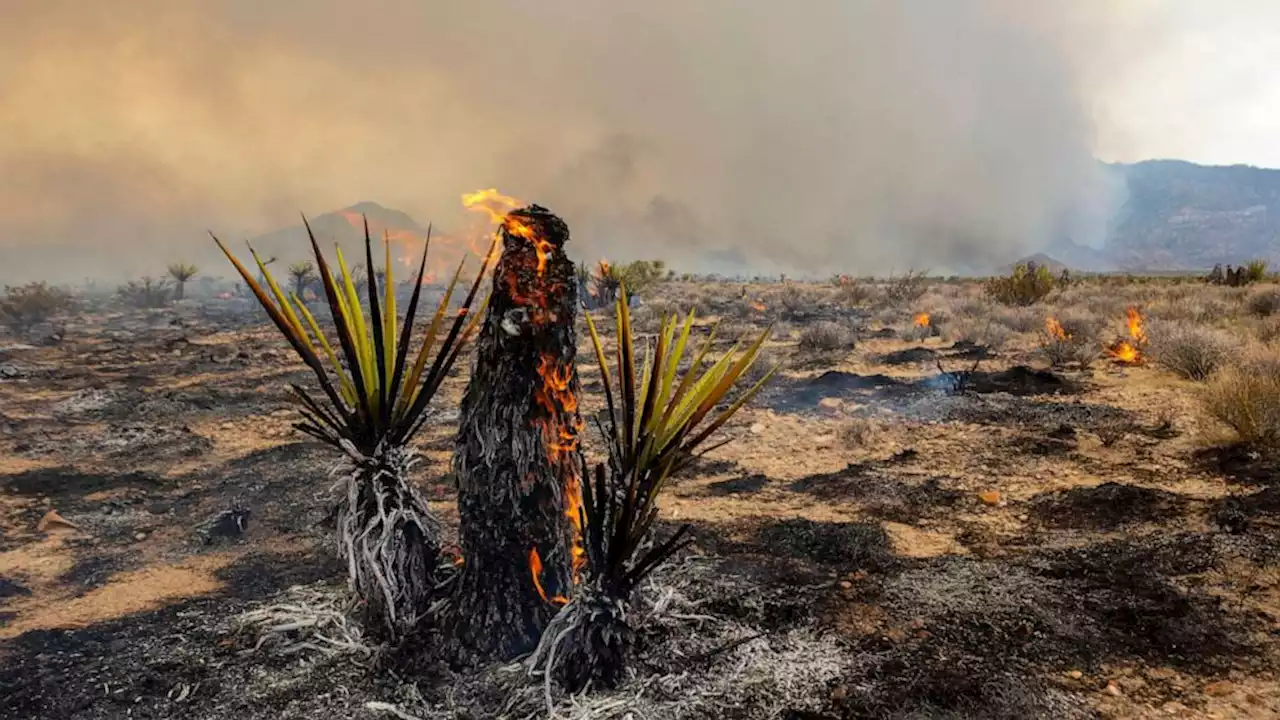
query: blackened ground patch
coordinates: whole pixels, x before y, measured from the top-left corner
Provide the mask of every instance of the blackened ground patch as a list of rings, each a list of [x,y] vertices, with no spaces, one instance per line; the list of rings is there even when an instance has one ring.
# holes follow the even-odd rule
[[[1180,495],[1162,490],[1112,482],[1093,487],[1080,487],[1038,494],[1031,501],[1031,515],[1049,527],[1108,530],[1135,523],[1169,520],[1184,513],[1190,501]]]
[[[893,561],[887,534],[879,524],[863,523],[819,522],[801,518],[795,518],[772,522],[758,529],[755,541],[756,545],[778,555],[805,559],[828,567],[847,571],[862,570],[881,570],[891,565]]]
[[[84,473],[67,467],[33,469],[0,478],[0,486],[18,494],[32,496],[42,495],[51,497],[85,495],[92,493],[124,487],[156,488],[161,484],[161,478],[148,473],[136,472],[109,474]]]

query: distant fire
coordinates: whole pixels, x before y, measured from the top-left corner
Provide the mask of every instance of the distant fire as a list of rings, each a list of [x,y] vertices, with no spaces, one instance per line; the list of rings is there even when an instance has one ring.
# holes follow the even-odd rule
[[[765,312],[768,307],[764,304],[758,301],[752,303],[751,306],[755,311],[760,312]]]
[[[1045,328],[1048,335],[1057,341],[1064,342],[1071,340],[1071,335],[1065,331],[1059,321],[1052,317],[1046,318]]]
[[[1137,308],[1129,307],[1126,314],[1126,327],[1129,337],[1118,340],[1109,347],[1107,351],[1109,355],[1122,364],[1140,364],[1145,360],[1141,349],[1147,342],[1141,315]]]
[[[919,313],[914,316],[914,326],[923,328],[930,326],[930,313]]]

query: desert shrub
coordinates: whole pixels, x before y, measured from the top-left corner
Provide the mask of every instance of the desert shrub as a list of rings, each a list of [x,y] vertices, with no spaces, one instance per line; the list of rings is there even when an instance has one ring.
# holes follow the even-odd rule
[[[1207,414],[1232,430],[1241,441],[1280,447],[1280,354],[1272,347],[1256,350],[1241,360],[1225,366],[1212,376],[1201,390],[1200,401]]]
[[[1262,317],[1268,317],[1280,310],[1280,288],[1273,287],[1259,289],[1248,295],[1246,302],[1250,313]]]
[[[0,320],[16,334],[24,334],[37,324],[44,322],[70,309],[71,301],[69,294],[44,282],[32,282],[18,286],[6,286],[4,296],[0,300]]]
[[[666,278],[668,273],[663,260],[638,260],[628,263],[612,266],[615,272],[627,288],[629,293],[643,295]]]
[[[989,298],[982,297],[978,298],[970,297],[958,301],[954,307],[955,314],[960,317],[969,318],[987,318],[995,314],[996,308]]]
[[[943,336],[953,342],[964,342],[984,347],[995,352],[1007,345],[1013,334],[1009,328],[990,319],[982,320],[969,318],[951,322]]]
[[[1074,364],[1087,369],[1097,358],[1100,351],[1100,336],[1102,324],[1096,316],[1084,311],[1065,312],[1059,317],[1046,319],[1039,333],[1039,347],[1052,367],[1059,367]]]
[[[997,308],[992,317],[993,321],[1017,333],[1029,333],[1036,332],[1044,328],[1045,316],[1043,312],[1027,307],[1003,307]]]
[[[853,332],[845,326],[838,323],[827,321],[821,321],[807,325],[801,330],[798,345],[800,350],[810,352],[831,352],[852,349],[855,345],[855,337]]]
[[[131,306],[139,308],[157,308],[165,306],[169,301],[172,294],[172,289],[168,282],[144,276],[140,281],[130,281],[117,289],[118,296],[125,302]]]
[[[1215,329],[1179,322],[1155,323],[1148,332],[1150,354],[1153,360],[1170,370],[1188,379],[1204,380],[1227,361],[1239,345],[1230,335]]]
[[[1264,260],[1256,259],[1249,262],[1245,267],[1245,278],[1248,283],[1254,283],[1263,281],[1266,277],[1267,265],[1269,264]]]
[[[927,281],[927,273],[908,270],[903,276],[891,276],[885,284],[882,293],[882,301],[888,305],[913,305],[921,298],[928,288]]]
[[[838,438],[846,449],[856,449],[864,446],[874,438],[877,428],[874,422],[865,418],[852,418],[845,423],[838,429]]]
[[[1029,263],[1016,265],[1009,276],[989,278],[985,286],[987,294],[998,302],[1008,305],[1027,306],[1040,301],[1056,288],[1056,279],[1047,267]]]
[[[843,306],[854,307],[864,305],[869,303],[874,299],[876,294],[872,287],[853,277],[842,275],[835,278],[834,283],[836,290],[835,300]]]

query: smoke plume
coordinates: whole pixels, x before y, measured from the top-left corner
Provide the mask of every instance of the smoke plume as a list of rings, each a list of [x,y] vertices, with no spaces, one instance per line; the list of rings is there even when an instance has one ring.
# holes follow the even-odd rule
[[[1101,218],[1090,109],[1118,14],[1108,2],[1026,3],[1015,0],[885,1],[652,0],[639,4],[579,0],[473,0],[469,2],[294,0],[131,0],[6,0],[0,45],[0,280],[162,273],[165,263],[182,260],[215,262],[205,228],[234,240],[295,223],[299,211],[315,215],[369,199],[445,228],[463,223],[459,194],[487,186],[552,208],[570,221],[578,259],[660,257],[690,269],[715,269],[735,257],[754,270],[869,273],[914,267],[983,269],[1065,233],[1086,242]]]

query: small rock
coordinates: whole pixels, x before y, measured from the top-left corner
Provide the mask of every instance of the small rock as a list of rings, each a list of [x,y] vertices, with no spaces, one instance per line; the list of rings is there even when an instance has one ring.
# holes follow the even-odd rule
[[[72,529],[79,530],[78,526],[62,517],[56,510],[49,510],[40,518],[35,529],[39,532],[47,532],[53,529]]]
[[[141,541],[147,539],[147,533],[143,532],[139,532],[134,535],[136,540]]]
[[[1066,673],[1066,675],[1069,679],[1077,680],[1082,679],[1083,675],[1082,671],[1078,670],[1072,670]]]
[[[1118,697],[1122,695],[1122,692],[1118,685],[1113,681],[1109,681],[1105,688],[1105,692],[1113,696]]]
[[[848,589],[852,588],[852,583],[847,580],[839,582],[839,586],[843,589]]]
[[[1222,697],[1230,694],[1235,691],[1234,684],[1228,680],[1223,680],[1211,683],[1204,688],[1203,692],[1207,695],[1213,697]]]
[[[757,435],[763,433],[766,428],[762,423],[755,423],[749,429],[751,433]]]
[[[992,506],[997,506],[1002,504],[1001,492],[994,490],[979,493],[979,498],[984,504]]]

